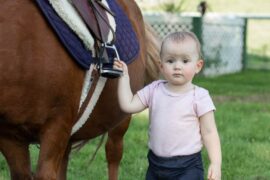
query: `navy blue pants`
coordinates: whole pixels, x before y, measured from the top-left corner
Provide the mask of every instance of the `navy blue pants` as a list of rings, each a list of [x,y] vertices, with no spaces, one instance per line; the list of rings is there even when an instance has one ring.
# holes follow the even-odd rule
[[[148,154],[148,159],[149,165],[146,176],[146,180],[204,180],[203,165],[200,151],[198,153],[186,156],[179,156],[166,158],[157,156],[150,150]]]

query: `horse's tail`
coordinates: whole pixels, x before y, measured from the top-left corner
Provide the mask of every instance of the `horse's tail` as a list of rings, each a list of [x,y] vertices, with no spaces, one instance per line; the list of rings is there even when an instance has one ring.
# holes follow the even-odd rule
[[[149,84],[148,83],[159,78],[159,68],[160,58],[159,54],[160,50],[160,39],[157,34],[154,30],[149,24],[145,23],[145,27],[146,41],[147,55],[146,64],[145,83],[145,84]]]

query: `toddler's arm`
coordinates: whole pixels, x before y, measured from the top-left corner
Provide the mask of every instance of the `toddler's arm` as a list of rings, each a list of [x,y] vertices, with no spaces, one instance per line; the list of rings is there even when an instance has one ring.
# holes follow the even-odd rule
[[[119,69],[123,70],[123,75],[119,78],[118,83],[118,98],[120,107],[124,112],[129,113],[136,113],[141,111],[145,109],[146,108],[143,104],[139,98],[137,94],[134,95],[131,90],[130,83],[130,79],[129,77],[127,65],[122,61],[120,60],[115,60],[114,65],[114,67]]]
[[[210,161],[210,165],[208,169],[208,179],[213,180],[220,180],[221,178],[221,162],[222,164],[221,150],[219,137],[216,126],[215,122],[214,113],[215,112],[211,111],[207,113],[200,117],[200,122],[202,138],[205,146],[207,150]]]

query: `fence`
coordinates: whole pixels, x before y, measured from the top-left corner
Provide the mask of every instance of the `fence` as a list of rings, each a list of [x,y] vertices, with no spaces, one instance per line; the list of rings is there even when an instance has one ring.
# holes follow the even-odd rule
[[[261,69],[270,70],[270,33],[269,35],[270,29],[270,14],[263,14],[265,15],[257,14],[242,14],[244,15],[239,14],[239,16],[240,16],[247,19],[247,55],[245,63],[245,67],[249,68],[250,69]]]
[[[189,30],[194,32],[198,37],[202,44],[202,50],[205,62],[205,67],[203,73],[204,75],[209,76],[230,73],[237,72],[241,71],[244,67],[245,63],[244,63],[246,52],[246,25],[247,23],[245,18],[241,18],[236,16],[232,16],[208,15],[202,18],[197,15],[190,15],[170,14],[164,13],[160,14],[151,14],[147,13],[143,15],[145,18],[157,32],[160,36],[162,38],[170,32],[182,30]]]

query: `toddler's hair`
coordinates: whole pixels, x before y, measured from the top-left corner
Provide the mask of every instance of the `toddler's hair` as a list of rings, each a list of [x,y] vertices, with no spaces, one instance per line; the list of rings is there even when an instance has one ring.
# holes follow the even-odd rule
[[[168,41],[178,42],[177,43],[184,41],[186,38],[190,38],[194,40],[196,44],[198,52],[199,59],[202,58],[201,47],[200,41],[199,41],[197,37],[193,32],[187,31],[180,31],[178,32],[174,32],[167,35],[163,40],[161,45],[160,56],[161,57],[163,49],[164,44]]]

